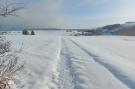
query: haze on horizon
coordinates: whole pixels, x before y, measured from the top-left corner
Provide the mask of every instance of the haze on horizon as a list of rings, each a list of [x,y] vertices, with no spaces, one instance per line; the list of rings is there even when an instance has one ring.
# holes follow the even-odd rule
[[[22,0],[27,4],[25,9],[18,12],[19,17],[12,17],[12,16],[4,18],[2,17],[0,17],[0,25],[8,28],[9,27],[20,27],[39,28],[83,28],[91,28],[98,27],[109,24],[122,23],[129,21],[134,21],[135,19],[135,9],[134,11],[135,5],[134,6],[135,0]]]

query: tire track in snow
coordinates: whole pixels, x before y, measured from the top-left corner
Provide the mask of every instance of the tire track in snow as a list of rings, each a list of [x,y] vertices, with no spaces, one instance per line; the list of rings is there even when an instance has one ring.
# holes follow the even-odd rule
[[[60,42],[58,49],[59,49],[57,53],[56,61],[53,62],[55,62],[54,67],[55,68],[53,72],[51,72],[53,73],[49,75],[50,77],[50,79],[47,85],[47,89],[75,89],[74,86],[73,78],[72,73],[72,69],[70,61],[68,57],[69,57],[68,53],[67,53],[68,51],[65,45],[65,44],[64,40],[60,39],[59,42],[60,40],[59,44]]]
[[[93,60],[98,63],[102,66],[104,67],[115,76],[115,78],[119,80],[121,82],[126,86],[131,89],[135,89],[135,82],[130,79],[121,72],[114,67],[113,65],[106,63],[105,62],[100,59],[102,58],[98,58],[100,57],[92,53],[85,48],[84,48],[79,44],[73,40],[71,39],[69,39],[70,41],[81,49],[85,52],[90,56],[93,57]]]
[[[63,39],[62,40],[61,46],[62,46],[60,53],[60,58],[59,65],[57,70],[59,73],[57,87],[59,89],[74,89],[74,85],[72,71],[72,67],[71,63],[69,59],[69,56],[68,51],[65,45],[66,45]]]
[[[49,80],[48,78],[49,81],[47,83],[47,89],[59,89],[57,87],[58,83],[58,79],[59,73],[58,68],[60,59],[61,45],[61,37],[59,37],[58,40],[57,50],[56,54],[55,59],[53,62],[53,65],[50,67],[54,69],[52,71],[49,75]]]
[[[48,89],[110,89],[117,89],[117,87],[120,89],[129,89],[122,83],[121,83],[112,75],[111,74],[108,70],[101,65],[97,64],[95,60],[93,60],[94,55],[88,55],[88,53],[83,50],[75,44],[69,39],[66,38],[61,40],[61,47],[58,53],[59,62],[58,60],[57,62],[56,71],[52,74],[50,75],[53,75],[51,81],[50,80],[49,85]],[[78,53],[75,52],[78,51],[82,53],[82,57],[81,54],[79,57]],[[72,49],[71,45],[72,46],[78,49],[76,50]],[[89,60],[87,59],[91,59],[91,61]],[[112,81],[114,82],[109,82]],[[73,55],[72,53],[73,51]],[[57,73],[57,77],[56,75]],[[86,56],[88,57],[85,57]]]
[[[82,79],[86,79],[86,77],[79,76],[82,75],[85,73],[80,73],[80,72],[79,70],[85,67],[79,64],[83,63],[83,61],[79,61],[83,59],[79,59],[78,61],[78,58],[72,55],[71,51],[72,51],[69,47],[68,43],[65,41],[69,40],[67,38],[63,38],[62,41],[62,46],[63,46],[61,50],[61,63],[62,63],[60,67],[61,71],[60,70],[59,83],[60,84],[58,88],[59,89],[88,89],[83,85],[88,85],[84,83],[87,83]],[[75,66],[73,65],[78,64]]]

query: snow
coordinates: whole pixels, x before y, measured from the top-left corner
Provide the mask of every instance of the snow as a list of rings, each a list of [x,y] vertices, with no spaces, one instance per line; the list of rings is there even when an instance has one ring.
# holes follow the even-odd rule
[[[47,36],[48,37],[42,36],[24,36],[14,35],[16,36],[11,35],[6,37],[12,42],[12,48],[18,51],[13,51],[24,61],[26,61],[25,71],[18,77],[24,77],[21,80],[22,82],[21,86],[18,86],[22,88],[20,89],[40,89],[38,88],[42,89],[43,86],[46,89],[48,89],[49,88],[45,85],[52,86],[47,84],[53,81],[52,78],[58,74],[52,73],[56,71],[57,60],[60,58],[58,58],[59,50],[59,41],[60,37],[57,37],[57,40],[56,38]]]
[[[36,35],[45,35],[49,36],[47,35],[52,36],[57,36],[64,35],[62,36],[66,35],[65,32],[67,31],[63,30],[46,30],[44,31],[40,30],[38,31],[39,30],[35,31]]]
[[[55,34],[53,35],[47,35],[49,32],[45,33],[46,32],[38,32],[38,35],[30,36],[32,35],[23,36],[25,35],[6,35],[8,41],[9,39],[12,43],[12,52],[19,56],[20,60],[20,61],[24,61],[26,62],[25,69],[21,71],[20,75],[15,76],[20,80],[15,82],[16,83],[14,84],[19,86],[14,86],[14,89],[135,89],[135,37],[123,36],[76,36],[78,37],[72,36],[64,36],[62,31],[59,35],[59,32],[57,33],[51,31],[50,33]]]

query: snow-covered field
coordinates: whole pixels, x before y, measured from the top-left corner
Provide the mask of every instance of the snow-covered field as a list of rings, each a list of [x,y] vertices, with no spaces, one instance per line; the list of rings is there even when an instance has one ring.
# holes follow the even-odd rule
[[[8,35],[6,38],[12,42],[12,48],[14,53],[20,57],[20,60],[27,62],[25,68],[22,72],[18,77],[21,81],[15,83],[19,83],[17,89],[135,89],[135,37],[109,36],[96,36],[82,37],[62,36],[58,35],[53,36],[41,35],[28,36],[18,35]]]

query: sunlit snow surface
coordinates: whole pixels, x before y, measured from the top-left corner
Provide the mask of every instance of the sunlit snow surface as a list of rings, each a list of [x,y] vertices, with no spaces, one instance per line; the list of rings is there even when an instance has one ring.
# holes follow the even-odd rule
[[[25,61],[26,63],[25,68],[17,77],[19,80],[19,82],[16,81],[15,84],[17,84],[14,89],[135,89],[135,37],[110,36],[79,36],[75,37],[71,36],[64,36],[62,33],[60,34],[53,32],[49,31],[51,32],[44,33],[46,32],[37,32],[41,34],[32,36],[30,35],[26,36],[22,35],[7,35],[6,38],[12,42],[12,52],[19,56],[20,60],[21,61]]]

